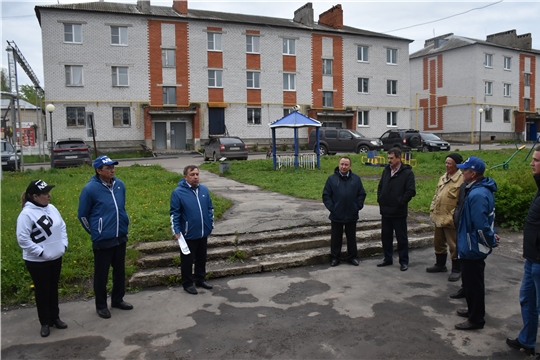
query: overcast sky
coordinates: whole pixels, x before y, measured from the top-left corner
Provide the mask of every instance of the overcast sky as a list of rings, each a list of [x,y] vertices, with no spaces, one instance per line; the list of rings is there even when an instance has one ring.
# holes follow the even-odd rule
[[[487,35],[514,29],[520,34],[532,33],[533,49],[540,49],[540,4],[539,0],[527,1],[504,0],[472,2],[456,0],[451,2],[443,1],[380,1],[346,0],[326,1],[312,0],[315,20],[323,12],[338,4],[342,5],[345,25],[367,30],[383,33],[414,40],[410,45],[410,54],[422,48],[426,39],[448,33],[483,40]],[[42,55],[41,30],[33,9],[36,5],[65,4],[84,2],[79,0],[31,1],[26,0],[10,1],[0,0],[2,31],[2,67],[7,69],[6,40],[14,41],[39,79],[41,85],[44,89]],[[188,8],[276,17],[293,19],[294,11],[309,1],[267,1],[257,0],[221,1],[189,0]],[[19,84],[32,84],[22,69],[18,67]],[[164,1],[152,0],[151,5],[172,6],[172,0]],[[136,0],[126,1],[122,0],[116,1],[104,0],[108,2],[136,3]]]

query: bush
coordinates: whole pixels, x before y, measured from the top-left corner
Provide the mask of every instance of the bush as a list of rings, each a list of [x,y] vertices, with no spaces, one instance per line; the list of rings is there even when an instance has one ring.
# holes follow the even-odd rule
[[[531,201],[537,189],[532,176],[525,176],[520,172],[498,172],[494,177],[497,183],[498,189],[496,193],[496,220],[498,225],[504,228],[510,228],[515,231],[522,229]]]

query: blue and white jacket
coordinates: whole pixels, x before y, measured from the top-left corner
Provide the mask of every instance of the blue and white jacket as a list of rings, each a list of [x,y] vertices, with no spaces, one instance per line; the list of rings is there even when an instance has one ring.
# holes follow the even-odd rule
[[[109,248],[123,242],[127,241],[129,218],[125,209],[126,195],[126,189],[124,183],[120,180],[114,177],[111,181],[111,188],[96,175],[92,177],[82,190],[79,200],[78,217],[85,230],[91,235],[91,239],[93,243],[93,248]]]
[[[213,228],[213,206],[209,191],[207,187],[201,184],[194,190],[184,178],[179,181],[178,186],[172,191],[170,202],[170,219],[173,235],[181,233],[187,241],[194,240],[209,236]]]
[[[463,259],[484,259],[491,253],[492,248],[496,246],[496,240],[494,236],[496,232],[494,225],[495,213],[495,203],[494,194],[497,190],[497,186],[494,180],[490,178],[485,177],[473,183],[467,191],[461,211],[457,235],[457,242],[458,258]]]

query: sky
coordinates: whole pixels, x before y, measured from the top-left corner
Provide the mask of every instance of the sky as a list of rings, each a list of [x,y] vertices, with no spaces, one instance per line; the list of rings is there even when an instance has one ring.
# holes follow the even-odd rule
[[[420,50],[427,39],[449,33],[481,40],[485,40],[488,35],[515,29],[518,35],[532,33],[532,48],[540,50],[540,27],[539,22],[540,0],[524,1],[509,0],[479,1],[475,2],[455,0],[451,2],[443,1],[386,1],[344,0],[326,1],[318,0],[294,1],[276,0],[272,1],[256,0],[219,1],[199,0],[188,0],[188,7],[194,9],[267,16],[290,19],[294,18],[294,11],[308,2],[313,2],[315,22],[321,13],[338,4],[342,5],[345,25],[413,40],[409,47],[410,53]],[[46,89],[43,78],[41,30],[33,8],[38,5],[67,4],[89,1],[71,0],[36,0],[32,1],[24,0],[12,1],[0,0],[0,8],[2,39],[2,68],[8,69],[6,46],[8,41],[14,41],[39,79],[41,88]],[[22,69],[17,67],[18,84],[32,84]],[[151,0],[151,5],[172,6],[172,0]],[[136,0],[103,0],[109,2],[136,3]]]

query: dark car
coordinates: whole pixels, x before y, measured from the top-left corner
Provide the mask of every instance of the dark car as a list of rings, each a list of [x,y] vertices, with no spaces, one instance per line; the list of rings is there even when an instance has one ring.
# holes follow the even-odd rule
[[[88,145],[80,138],[71,138],[67,139],[56,140],[53,150],[52,161],[52,167],[55,168],[79,166],[85,164],[91,165],[92,161]]]
[[[20,157],[16,154],[20,154],[20,150],[15,151],[13,145],[9,142],[5,140],[1,140],[1,152],[2,170],[15,170],[16,168],[20,168]],[[17,161],[17,166],[16,164]]]
[[[420,134],[422,139],[423,144],[422,147],[422,151],[426,152],[437,151],[441,150],[444,151],[450,151],[451,147],[449,143],[432,133],[421,132]]]
[[[213,137],[206,144],[204,150],[204,161],[211,159],[217,161],[222,158],[230,159],[247,160],[248,158],[248,147],[240,138],[236,137]]]
[[[321,155],[333,154],[337,152],[362,153],[366,153],[373,150],[381,150],[383,146],[382,142],[378,139],[366,137],[360,133],[354,130],[325,127],[321,127],[319,145]],[[308,150],[315,150],[316,138],[316,130],[312,130],[309,136],[308,143]]]
[[[420,151],[422,150],[422,138],[420,133],[418,130],[410,129],[392,129],[385,132],[380,138],[383,144],[385,152],[394,147],[398,147],[402,150],[409,150],[416,149]]]

